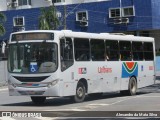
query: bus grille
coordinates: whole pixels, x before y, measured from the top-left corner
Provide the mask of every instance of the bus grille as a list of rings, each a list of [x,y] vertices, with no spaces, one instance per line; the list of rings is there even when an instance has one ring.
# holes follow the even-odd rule
[[[44,80],[50,76],[35,77],[23,77],[13,76],[13,77],[21,82],[40,82]]]
[[[45,91],[17,91],[22,95],[43,95]]]

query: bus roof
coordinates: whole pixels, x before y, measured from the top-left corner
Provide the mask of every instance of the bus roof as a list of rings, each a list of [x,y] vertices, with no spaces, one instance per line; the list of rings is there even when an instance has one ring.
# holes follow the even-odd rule
[[[153,42],[154,40],[154,38],[150,37],[135,36],[133,35],[127,35],[120,33],[94,33],[80,32],[76,32],[69,30],[29,30],[31,31],[27,31],[15,32],[11,34],[27,33],[42,32],[51,32],[56,34],[62,37],[66,36],[64,37],[80,38],[98,39],[113,40],[124,40],[125,42],[125,40],[129,41],[127,40],[134,41],[144,41]]]

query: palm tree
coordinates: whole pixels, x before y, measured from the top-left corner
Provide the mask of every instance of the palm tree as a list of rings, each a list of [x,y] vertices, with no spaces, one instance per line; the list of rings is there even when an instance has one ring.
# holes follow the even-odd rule
[[[47,8],[42,8],[41,10],[41,14],[39,18],[39,29],[44,30],[53,30],[58,28],[59,24],[59,19],[57,18],[57,14],[56,10],[54,6],[50,6],[50,7],[46,9]]]
[[[6,16],[2,13],[0,11],[0,36],[4,35],[5,33],[5,29],[3,25],[3,24],[6,20]]]
[[[44,30],[49,30],[49,24],[47,20],[47,10],[44,8],[41,9],[41,14],[39,18],[39,29]]]

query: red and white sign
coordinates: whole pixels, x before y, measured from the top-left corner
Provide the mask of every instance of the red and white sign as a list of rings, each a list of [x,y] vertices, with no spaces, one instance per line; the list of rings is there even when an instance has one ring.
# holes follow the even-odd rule
[[[87,68],[79,68],[78,71],[79,74],[87,74]]]
[[[98,73],[112,73],[112,68],[102,67],[98,67]]]

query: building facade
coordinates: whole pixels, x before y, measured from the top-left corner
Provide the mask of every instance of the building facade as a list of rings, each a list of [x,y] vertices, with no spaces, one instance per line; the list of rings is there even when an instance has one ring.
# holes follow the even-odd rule
[[[6,28],[6,34],[0,38],[0,40],[8,40],[10,32],[25,30],[34,30],[38,29],[38,19],[40,15],[40,7],[46,7],[50,6],[54,4],[57,10],[57,15],[61,24],[58,29],[67,29],[75,31],[91,32],[96,33],[103,33],[107,32],[116,33],[121,33],[132,34],[142,36],[147,36],[154,37],[156,41],[156,50],[160,52],[160,25],[159,20],[160,22],[160,1],[154,0],[37,0],[22,0],[2,0],[4,5],[0,4],[0,11],[4,13],[7,17],[7,21],[4,25]],[[15,2],[15,5],[12,4]]]

